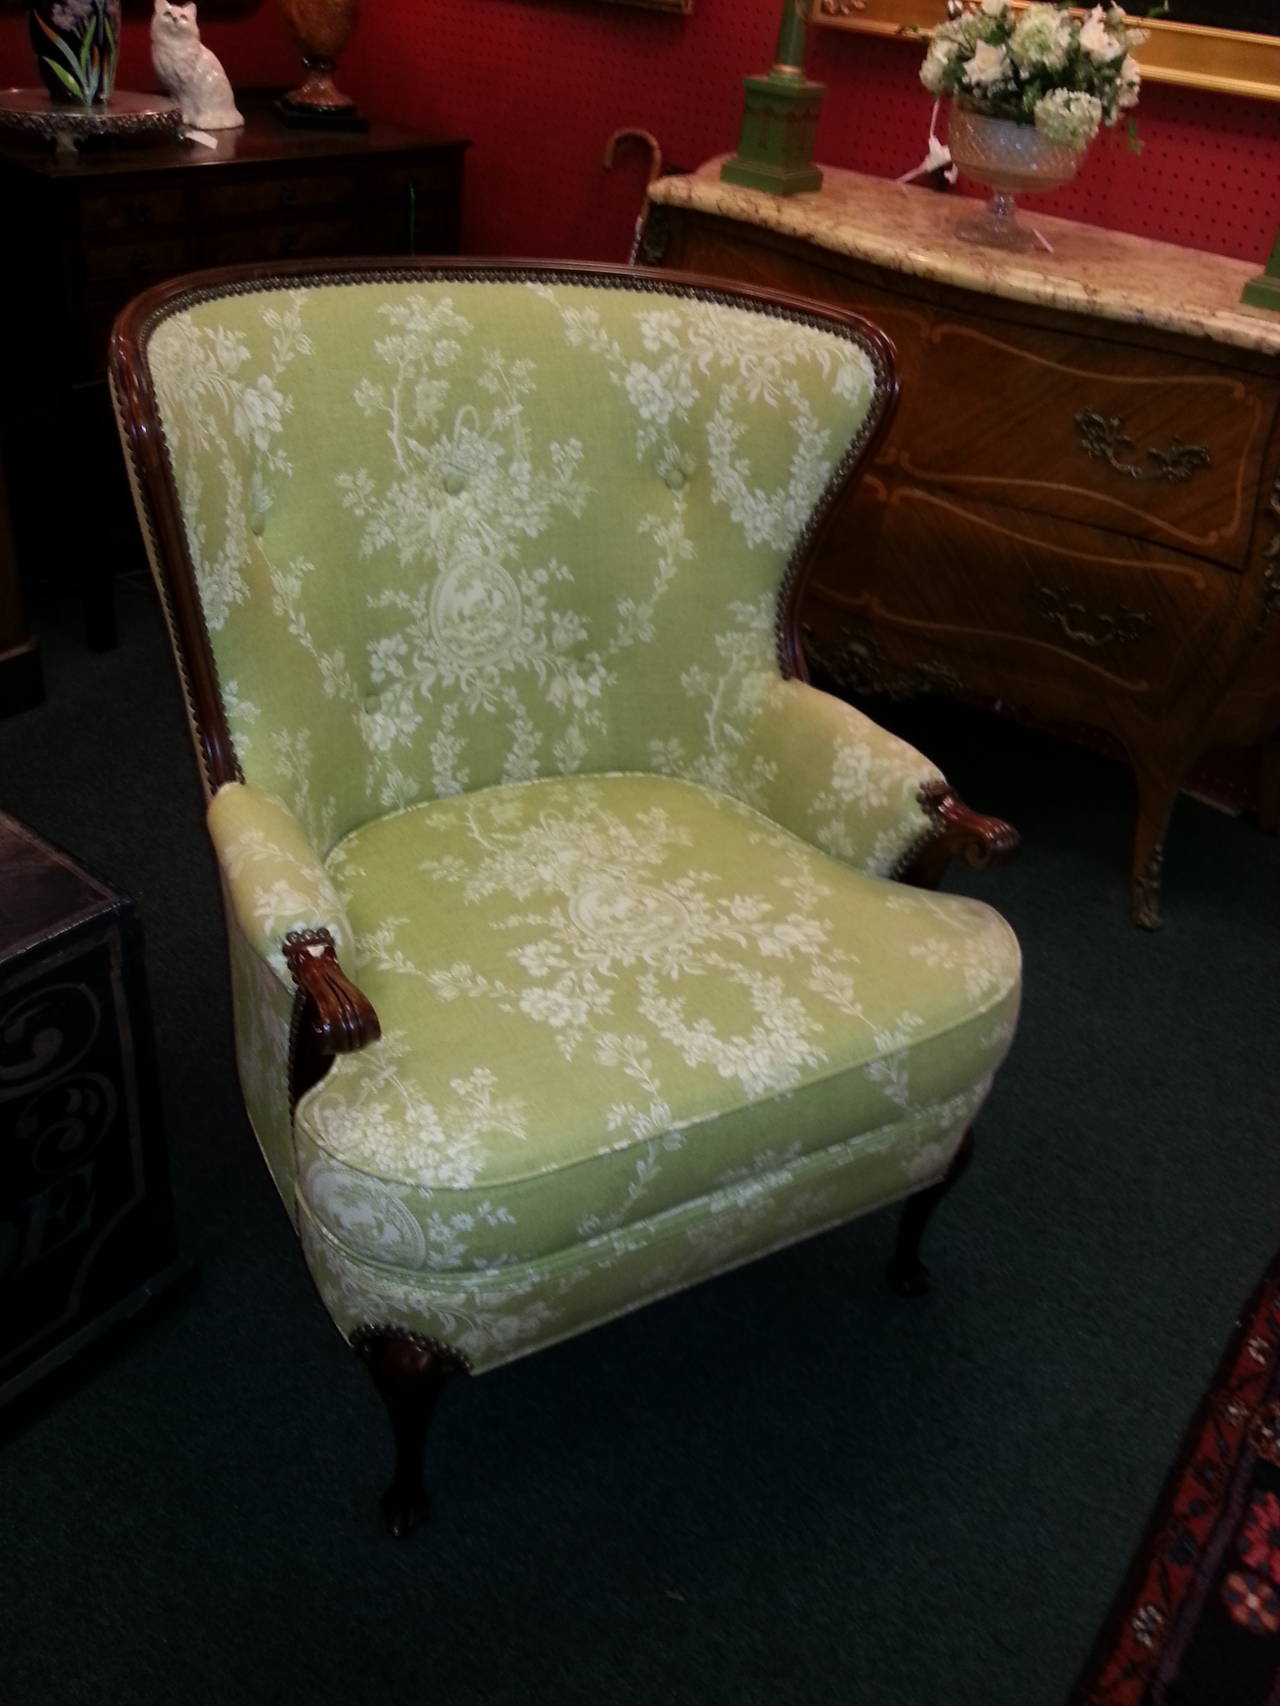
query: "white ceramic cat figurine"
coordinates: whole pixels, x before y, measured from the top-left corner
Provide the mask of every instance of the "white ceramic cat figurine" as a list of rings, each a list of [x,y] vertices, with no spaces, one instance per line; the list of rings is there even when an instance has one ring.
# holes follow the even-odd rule
[[[155,0],[150,32],[152,59],[156,76],[165,92],[178,101],[185,125],[192,130],[227,130],[242,126],[245,121],[236,107],[231,85],[216,55],[200,41],[195,4],[171,0]]]

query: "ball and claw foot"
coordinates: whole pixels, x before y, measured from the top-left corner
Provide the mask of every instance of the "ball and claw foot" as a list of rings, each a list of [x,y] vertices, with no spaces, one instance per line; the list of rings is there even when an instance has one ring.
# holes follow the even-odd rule
[[[387,1530],[390,1536],[396,1539],[407,1539],[430,1519],[431,1504],[430,1496],[425,1491],[415,1492],[392,1486],[382,1498],[381,1506]]]
[[[395,1451],[395,1467],[391,1484],[380,1502],[387,1530],[395,1539],[406,1539],[428,1519],[431,1501],[424,1486],[422,1465],[427,1432],[438,1399],[445,1384],[468,1367],[464,1358],[449,1346],[396,1326],[368,1326],[358,1329],[352,1339],[353,1347],[369,1370],[390,1418]]]

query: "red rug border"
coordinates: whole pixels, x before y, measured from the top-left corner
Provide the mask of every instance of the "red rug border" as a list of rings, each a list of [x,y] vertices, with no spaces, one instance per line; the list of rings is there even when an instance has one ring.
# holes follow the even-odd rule
[[[1180,1497],[1188,1492],[1195,1471],[1210,1450],[1229,1466],[1238,1466],[1242,1452],[1251,1450],[1249,1435],[1256,1405],[1273,1381],[1280,1358],[1280,1334],[1269,1335],[1269,1354],[1262,1362],[1249,1350],[1261,1319],[1280,1308],[1280,1252],[1272,1260],[1237,1317],[1225,1349],[1188,1426],[1106,1618],[1069,1697],[1066,1706],[1145,1706],[1150,1682],[1165,1650],[1165,1641],[1145,1648],[1133,1635],[1134,1619],[1141,1608],[1161,1596],[1150,1585],[1160,1566],[1159,1545],[1178,1513]],[[1182,1574],[1175,1611],[1195,1585],[1200,1559]],[[1223,1499],[1218,1500],[1203,1527],[1210,1534],[1221,1518]],[[1119,1664],[1122,1674],[1111,1674]]]

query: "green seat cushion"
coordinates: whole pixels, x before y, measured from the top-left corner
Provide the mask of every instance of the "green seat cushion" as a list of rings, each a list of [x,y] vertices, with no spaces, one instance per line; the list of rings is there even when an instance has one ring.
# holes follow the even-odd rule
[[[867,1133],[899,1129],[901,1190],[938,1175],[937,1157],[909,1151],[933,1125],[911,1118],[985,1085],[1011,1040],[1019,992],[1019,950],[1005,922],[981,903],[903,888],[839,863],[730,797],[677,778],[635,773],[537,780],[439,800],[369,822],[338,844],[327,865],[356,937],[352,973],[380,1012],[383,1040],[336,1065],[299,1104],[295,1125],[299,1188],[306,1211],[331,1240],[360,1260],[402,1270],[470,1274],[537,1260],[669,1212]]]

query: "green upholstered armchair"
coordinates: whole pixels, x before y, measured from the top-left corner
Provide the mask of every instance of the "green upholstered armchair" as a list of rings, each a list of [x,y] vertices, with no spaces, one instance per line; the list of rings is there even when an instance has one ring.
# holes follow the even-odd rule
[[[931,881],[955,851],[979,863],[1013,846],[1005,825],[967,813],[920,754],[806,682],[795,631],[805,565],[828,512],[883,427],[897,392],[890,346],[857,317],[732,287],[619,268],[384,262],[238,269],[161,286],[126,310],[112,340],[112,389],[187,699],[228,914],[239,1072],[250,1117],[327,1309],[370,1368],[395,1424],[398,1464],[384,1507],[394,1533],[423,1515],[422,1446],[435,1395],[452,1373],[487,1370],[861,1213],[909,1196],[890,1275],[902,1291],[923,1288],[918,1238],[1013,1036],[1019,992],[1019,950],[1006,924],[985,906],[890,880]]]

